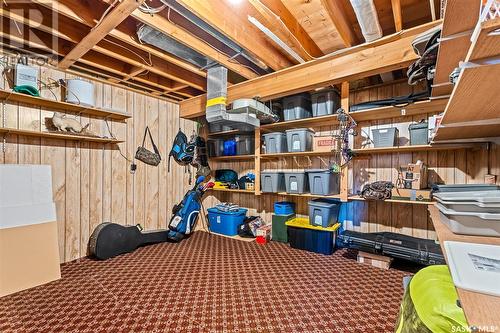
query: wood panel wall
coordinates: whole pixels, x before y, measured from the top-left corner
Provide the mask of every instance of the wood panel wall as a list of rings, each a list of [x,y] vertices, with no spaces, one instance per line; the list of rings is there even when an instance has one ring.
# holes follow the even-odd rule
[[[381,180],[395,181],[397,177],[397,168],[401,165],[421,160],[429,166],[429,182],[449,184],[460,183],[483,183],[486,173],[500,175],[499,145],[492,144],[489,150],[485,148],[464,149],[441,151],[428,151],[409,153],[395,153],[375,154],[353,160],[349,165],[349,182],[350,194],[357,194],[365,183]],[[395,203],[352,201],[346,204],[345,229],[365,232],[392,231],[423,238],[435,239],[436,236],[427,212],[427,206]],[[209,207],[219,201],[230,201],[250,209],[249,213],[261,216],[270,223],[274,201],[292,201],[296,203],[297,211],[300,215],[308,215],[308,202],[311,198],[265,194],[259,195],[216,192],[205,200],[205,206]],[[404,116],[396,118],[360,123],[357,129],[359,134],[351,139],[353,148],[370,148],[372,144],[369,139],[372,129],[391,126],[397,127],[400,132],[400,145],[407,144],[409,137],[408,124],[430,116],[430,114],[421,116]],[[397,84],[381,86],[350,91],[350,104],[406,95],[412,92],[422,91],[423,87],[410,87],[405,82]],[[327,157],[302,157],[262,162],[261,169],[282,169],[325,168],[332,161]],[[212,168],[232,168],[241,175],[253,170],[253,162],[213,162]],[[316,130],[321,134],[329,134],[335,128],[323,127]],[[497,176],[498,185],[500,180]]]
[[[160,99],[94,81],[95,88],[96,106],[124,112],[133,117],[124,122],[108,121],[109,129],[104,120],[83,115],[75,115],[82,124],[90,123],[90,130],[96,134],[109,136],[110,130],[117,138],[126,141],[118,145],[7,135],[5,150],[0,150],[0,163],[11,164],[47,164],[52,166],[52,175],[54,198],[56,204],[61,262],[66,262],[85,256],[89,237],[96,225],[102,222],[109,221],[125,225],[141,224],[146,230],[164,228],[171,215],[171,207],[181,199],[188,186],[188,175],[183,168],[172,162],[170,174],[167,170],[168,154],[173,139],[180,127],[189,136],[195,128],[194,122],[179,118],[179,109],[177,105]],[[5,120],[0,111],[0,126],[31,130],[45,130],[45,118],[52,116],[53,110],[15,103],[5,103]],[[137,170],[133,175],[130,171],[130,164],[122,155],[131,160],[142,141],[145,126],[149,126],[163,157],[161,164],[156,168],[137,161]],[[72,76],[50,68],[40,67],[40,80],[48,83],[52,80],[73,78]],[[45,89],[41,91],[42,97],[60,100],[61,93],[60,87],[51,90]],[[8,75],[3,75],[0,81],[0,88],[9,88]],[[152,150],[151,145],[147,142],[147,147]]]

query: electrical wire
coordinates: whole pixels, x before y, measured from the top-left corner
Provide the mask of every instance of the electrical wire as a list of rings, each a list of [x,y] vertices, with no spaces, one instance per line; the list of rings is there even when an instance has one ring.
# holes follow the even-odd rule
[[[160,12],[166,8],[167,6],[168,5],[164,4],[162,6],[154,8],[146,4],[148,3],[143,3],[143,4],[139,6],[139,10],[144,13],[152,15]]]
[[[122,153],[121,149],[119,145],[116,145],[121,156],[128,162],[132,164],[134,164],[133,160],[130,159]],[[113,139],[116,139],[115,135],[112,132],[107,119],[105,118],[104,120],[109,133]]]
[[[91,31],[95,29],[100,25],[111,9],[113,9],[115,5],[119,2],[119,0],[115,0],[104,12],[101,16],[100,18],[95,25],[91,30]]]
[[[138,57],[147,65],[152,67],[153,65],[151,53],[147,52],[149,61],[148,61],[142,56],[140,54],[125,46],[115,42],[107,38],[104,38],[104,40],[110,43],[120,47],[132,53]]]

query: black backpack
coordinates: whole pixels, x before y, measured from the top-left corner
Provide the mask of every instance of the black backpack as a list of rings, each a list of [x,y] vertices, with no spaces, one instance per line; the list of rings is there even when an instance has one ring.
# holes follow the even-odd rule
[[[186,166],[190,165],[193,162],[196,146],[195,142],[188,142],[187,137],[180,129],[173,142],[173,145],[170,151],[169,156],[169,164],[168,168],[170,171],[170,158],[173,157],[176,162],[181,165]]]

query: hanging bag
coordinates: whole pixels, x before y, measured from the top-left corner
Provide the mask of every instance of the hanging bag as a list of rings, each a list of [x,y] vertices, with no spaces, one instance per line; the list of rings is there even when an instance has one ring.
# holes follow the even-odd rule
[[[152,135],[148,126],[147,125],[144,135],[142,144],[137,150],[135,156],[135,158],[149,165],[156,166],[158,166],[161,161],[161,156],[159,151],[153,140]],[[154,152],[149,151],[149,150],[144,147],[147,133],[149,135],[153,148]]]

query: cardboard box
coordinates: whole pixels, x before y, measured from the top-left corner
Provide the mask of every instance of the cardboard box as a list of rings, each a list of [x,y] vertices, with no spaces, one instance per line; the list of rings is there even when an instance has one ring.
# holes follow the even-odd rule
[[[38,165],[0,165],[0,297],[19,291],[46,283],[60,278],[59,253],[55,205],[52,198],[52,183],[50,166]]]
[[[336,139],[332,138],[332,136],[316,136],[314,137],[313,138],[313,151],[316,152],[331,152],[336,146]]]
[[[430,190],[421,190],[407,189],[393,188],[391,192],[391,199],[399,200],[420,201],[431,201],[431,194]]]
[[[400,188],[413,189],[424,189],[428,187],[427,176],[427,167],[423,164],[419,164],[412,163],[400,167],[400,179],[396,183]]]
[[[384,269],[389,269],[393,259],[394,258],[374,254],[361,251],[359,251],[357,257],[357,261],[360,263]]]

